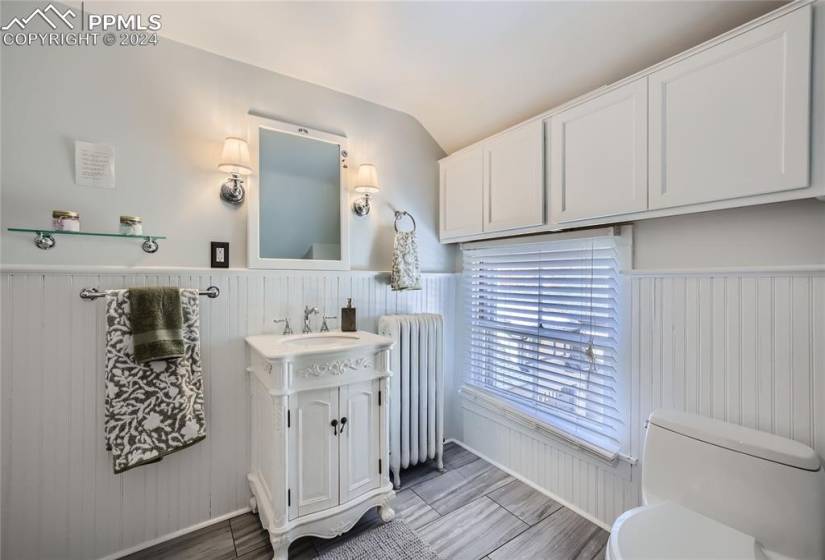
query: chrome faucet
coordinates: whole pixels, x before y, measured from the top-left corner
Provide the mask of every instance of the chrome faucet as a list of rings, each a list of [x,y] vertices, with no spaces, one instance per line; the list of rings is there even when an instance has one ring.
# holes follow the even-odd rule
[[[290,325],[288,317],[281,319],[276,319],[272,322],[276,324],[283,323],[284,325],[284,329],[282,335],[290,335],[294,333]]]
[[[337,319],[337,316],[328,316],[324,313],[322,324],[319,332],[323,333],[325,332],[329,332],[329,327],[327,321],[329,319]]]
[[[311,315],[320,313],[317,307],[312,307],[306,306],[304,312],[304,324],[302,332],[303,334],[312,333],[311,328],[309,320]]]

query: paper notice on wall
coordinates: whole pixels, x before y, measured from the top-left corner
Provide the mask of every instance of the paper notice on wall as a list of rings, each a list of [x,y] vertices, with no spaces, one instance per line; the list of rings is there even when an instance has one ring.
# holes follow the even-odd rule
[[[111,189],[115,189],[115,169],[114,147],[108,144],[92,143],[80,141],[75,141],[75,167],[76,177],[75,181],[77,185]]]

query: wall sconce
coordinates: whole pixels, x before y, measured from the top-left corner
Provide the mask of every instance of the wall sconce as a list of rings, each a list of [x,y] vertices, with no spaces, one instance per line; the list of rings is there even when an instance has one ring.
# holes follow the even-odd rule
[[[243,203],[245,196],[245,191],[243,185],[244,180],[242,176],[250,175],[252,171],[248,145],[245,139],[234,137],[226,137],[220,162],[217,166],[219,170],[230,173],[231,177],[226,180],[221,187],[220,195],[223,200],[234,205],[239,205]]]
[[[377,170],[373,164],[360,164],[358,171],[358,175],[354,190],[364,195],[353,202],[353,210],[356,215],[360,216],[364,216],[368,214],[370,210],[370,195],[380,191],[377,175]]]

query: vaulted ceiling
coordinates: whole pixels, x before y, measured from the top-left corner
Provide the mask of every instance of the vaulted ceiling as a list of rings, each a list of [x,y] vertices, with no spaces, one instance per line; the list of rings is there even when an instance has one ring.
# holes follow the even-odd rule
[[[125,11],[130,3],[136,13],[162,13],[164,36],[221,55],[324,86],[413,115],[448,153],[590,90],[623,77],[732,28],[784,3],[775,1],[689,0],[685,1],[511,2],[118,2],[118,11]],[[90,10],[113,3],[86,2]]]

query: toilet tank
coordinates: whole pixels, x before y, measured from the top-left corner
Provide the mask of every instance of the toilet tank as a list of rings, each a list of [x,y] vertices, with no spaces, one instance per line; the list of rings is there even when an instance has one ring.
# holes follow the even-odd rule
[[[657,410],[649,416],[642,463],[642,498],[646,505],[672,501],[752,536],[777,558],[808,559],[825,559],[825,476],[819,456],[810,448],[798,442],[770,434],[700,416],[669,410]]]

